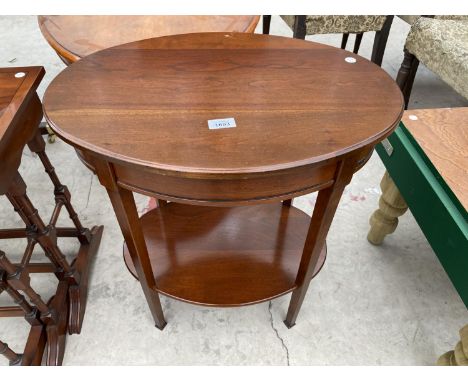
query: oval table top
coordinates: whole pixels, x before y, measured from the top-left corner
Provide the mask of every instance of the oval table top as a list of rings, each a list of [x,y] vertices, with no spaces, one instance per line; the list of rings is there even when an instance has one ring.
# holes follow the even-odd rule
[[[155,38],[110,48],[88,56],[65,69],[55,78],[46,91],[43,102],[46,118],[53,130],[66,141],[81,150],[89,150],[114,162],[151,168],[161,172],[173,171],[179,176],[199,174],[235,174],[269,172],[322,162],[377,143],[391,133],[400,120],[404,106],[401,92],[390,76],[378,66],[359,56],[334,47],[296,39],[265,35],[233,33],[199,33]],[[208,120],[234,118],[236,128],[209,129]]]
[[[38,16],[40,30],[48,42],[53,48],[66,62],[71,63],[94,52],[125,43],[162,36],[185,33],[204,32],[253,32],[261,16],[130,16],[100,16]]]

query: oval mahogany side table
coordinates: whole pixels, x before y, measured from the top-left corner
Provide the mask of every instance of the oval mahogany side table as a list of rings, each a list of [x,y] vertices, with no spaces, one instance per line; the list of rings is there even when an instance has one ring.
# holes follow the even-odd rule
[[[289,328],[294,325],[311,279],[319,270],[325,259],[325,240],[343,190],[357,170],[365,164],[375,145],[394,130],[403,112],[403,98],[396,84],[382,69],[359,56],[336,48],[311,42],[274,36],[228,33],[199,33],[155,38],[118,46],[87,56],[59,74],[47,89],[44,100],[46,118],[53,130],[64,140],[79,150],[96,171],[102,185],[106,187],[126,242],[125,261],[130,271],[139,279],[157,327],[161,329],[166,325],[158,293],[192,303],[213,306],[239,306],[269,300],[292,291],[291,301],[285,322]],[[311,218],[291,205],[291,198],[318,191],[317,201]],[[139,218],[132,192],[153,196],[159,200],[158,207]]]

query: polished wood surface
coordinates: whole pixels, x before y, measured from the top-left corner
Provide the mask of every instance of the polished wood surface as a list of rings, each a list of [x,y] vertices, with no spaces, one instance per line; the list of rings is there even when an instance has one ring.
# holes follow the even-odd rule
[[[441,108],[437,109],[426,109],[410,110],[405,112],[402,121],[424,151],[427,156],[466,210],[468,210],[468,108]]]
[[[0,161],[1,165],[0,174],[0,195],[4,194],[15,176],[21,161],[22,151],[27,142],[32,138],[36,130],[30,127],[33,125],[37,126],[42,118],[42,108],[39,100],[36,94],[36,90],[45,73],[43,67],[13,67],[11,68],[0,68]]]
[[[65,62],[71,63],[94,52],[125,43],[162,36],[186,33],[205,32],[253,32],[259,20],[259,16],[158,16],[101,16],[38,16],[38,21],[41,31],[48,42]]]
[[[389,134],[399,121],[402,111],[401,93],[392,79],[377,66],[354,54],[321,44],[273,36],[242,34],[213,33],[165,37],[128,44],[99,52],[60,73],[47,89],[44,99],[46,117],[57,134],[70,143],[111,159],[164,171],[176,171],[180,176],[201,173],[221,174],[262,172],[285,169],[316,163],[339,156],[377,141]],[[238,127],[230,129],[208,130],[207,120],[234,117]],[[350,64],[344,60],[350,55],[358,61]]]
[[[60,365],[63,359],[66,333],[80,333],[86,307],[87,285],[90,264],[98,249],[101,238],[103,227],[94,227],[90,231],[82,225],[71,203],[71,196],[67,187],[61,183],[45,151],[45,143],[38,128],[42,117],[42,106],[36,91],[45,72],[42,67],[29,67],[25,68],[0,68],[0,196],[6,196],[24,223],[22,228],[0,228],[0,239],[21,239],[26,242],[24,253],[19,264],[12,263],[6,254],[0,250],[0,293],[5,291],[17,305],[0,308],[0,317],[23,316],[26,321],[32,325],[23,355],[20,360],[12,361],[24,365],[40,365],[44,351],[46,352],[45,361],[46,365]],[[26,145],[38,157],[53,185],[55,204],[52,215],[48,221],[44,221],[26,191],[27,187],[19,172],[19,168],[23,151]],[[54,273],[58,280],[55,296],[48,303],[38,295],[31,283],[30,273]],[[74,237],[81,243],[72,262],[64,255],[57,243],[57,237]],[[56,228],[61,209],[66,209],[74,227]],[[36,245],[40,246],[49,262],[30,263]],[[31,303],[25,300],[26,295]]]
[[[67,68],[51,83],[44,97],[45,115],[52,129],[67,142],[73,145],[107,190],[128,248],[127,263],[140,282],[156,327],[162,329],[166,325],[158,292],[190,302],[219,306],[230,306],[254,303],[293,291],[285,322],[288,328],[294,325],[311,280],[322,264],[326,237],[343,191],[355,172],[366,163],[375,145],[394,130],[403,112],[403,98],[394,81],[377,66],[354,54],[316,43],[273,36],[231,33],[203,33],[156,38],[110,48],[86,57]],[[311,220],[291,206],[291,197],[319,191]],[[159,198],[158,208],[139,219],[132,191]],[[235,117],[236,127],[210,130],[208,120]],[[295,255],[281,256],[285,263],[274,265],[274,254],[283,254],[282,239]],[[280,212],[286,211],[296,232],[278,232],[286,218]],[[249,288],[245,282],[256,273],[255,285]],[[175,240],[177,248],[170,249]]]
[[[13,119],[17,114],[24,102],[35,93],[35,90],[45,74],[43,67],[38,66],[34,67],[22,67],[0,68],[0,137],[5,134],[8,127],[10,127]]]
[[[169,203],[163,207],[154,209],[141,218],[144,233],[158,292],[185,301],[202,305],[233,306],[252,304],[271,299],[296,289],[295,281],[310,218],[303,212],[293,207],[284,206],[280,203],[272,204],[225,208],[194,206],[189,207],[176,203]],[[326,251],[324,248],[312,276],[318,273],[325,260]],[[134,276],[136,275],[128,250],[125,250],[125,262]]]

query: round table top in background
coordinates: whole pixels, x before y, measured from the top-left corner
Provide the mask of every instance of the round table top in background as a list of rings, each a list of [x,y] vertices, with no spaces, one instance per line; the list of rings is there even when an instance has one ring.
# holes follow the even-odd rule
[[[404,108],[401,92],[392,78],[378,66],[363,58],[344,50],[312,42],[275,36],[233,33],[198,33],[150,39],[107,49],[88,56],[62,71],[48,87],[43,101],[46,118],[55,132],[66,141],[81,150],[90,150],[113,161],[183,174],[255,173],[280,170],[315,163],[342,156],[360,148],[374,144],[389,135],[400,119]],[[234,118],[237,127],[209,130],[207,120]]]
[[[67,63],[71,63],[94,52],[125,43],[162,36],[185,33],[204,32],[253,32],[261,16],[37,16],[41,32],[52,47]]]

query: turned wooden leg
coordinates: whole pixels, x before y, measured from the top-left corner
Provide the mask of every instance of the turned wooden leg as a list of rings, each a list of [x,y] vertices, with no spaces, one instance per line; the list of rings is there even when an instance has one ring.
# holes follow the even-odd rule
[[[406,50],[404,52],[404,58],[398,73],[397,76],[396,81],[402,92],[404,97],[405,105],[405,109],[409,108],[408,107],[411,92],[414,81],[419,63],[419,60],[412,54]]]
[[[24,292],[40,313],[40,319],[35,320],[26,318],[34,324],[31,330],[27,345],[27,356],[25,360],[27,364],[35,363],[39,362],[40,353],[42,354],[44,346],[48,347],[46,361],[47,365],[61,365],[63,358],[68,316],[68,302],[67,298],[68,290],[68,282],[64,280],[60,281],[58,286],[56,295],[54,296],[50,305],[43,301],[31,286],[30,279],[27,269],[16,266],[9,261],[4,253],[0,250],[0,269],[4,271],[2,279],[10,289],[10,295],[16,299],[26,314],[35,312],[30,305],[26,302],[18,292],[19,289]],[[45,337],[42,324],[44,324],[47,335],[47,341],[45,341]]]
[[[78,238],[81,244],[89,244],[91,240],[91,235],[89,229],[84,228],[81,223],[80,220],[71,203],[71,195],[66,185],[63,185],[60,181],[45,151],[45,142],[39,132],[27,143],[30,150],[38,155],[46,171],[54,186],[54,194],[57,207],[53,215],[53,219],[55,216],[54,226],[59,214],[61,206],[65,206],[70,218],[76,227],[78,234]]]
[[[5,270],[0,269],[0,293],[5,290],[17,305],[19,305],[20,312],[23,311],[25,319],[31,326],[26,345],[20,359],[10,360],[10,365],[20,365],[24,366],[31,365],[39,366],[41,364],[46,343],[46,335],[45,326],[39,316],[39,312],[37,308],[30,305],[19,291],[11,287],[7,282],[7,274]],[[0,312],[0,317],[9,317],[8,312]],[[22,314],[15,314],[15,316],[19,316]],[[2,352],[0,349],[0,355]]]
[[[103,227],[93,227],[91,230],[83,226],[71,202],[71,195],[66,185],[61,183],[45,151],[45,143],[41,135],[38,132],[28,143],[29,148],[38,155],[43,165],[45,170],[54,186],[55,201],[56,205],[49,226],[55,227],[62,205],[66,208],[68,214],[76,229],[76,235],[81,245],[80,249],[75,259],[73,267],[79,277],[79,284],[71,285],[69,291],[69,302],[70,306],[69,325],[69,334],[80,333],[84,317],[87,298],[87,288],[89,276],[90,264],[98,249],[102,235]]]
[[[383,241],[386,235],[394,232],[398,224],[398,217],[404,214],[408,208],[406,203],[387,171],[386,171],[381,181],[380,186],[382,190],[382,194],[379,200],[379,208],[371,215],[369,223],[371,227],[367,237],[369,242],[375,245],[380,245]]]
[[[9,361],[9,365],[12,366],[21,365],[21,355],[16,353],[9,347],[7,343],[5,343],[0,340],[0,354],[7,358]]]
[[[57,239],[55,227],[48,225],[47,227],[39,215],[37,210],[28,197],[26,193],[26,185],[18,172],[15,178],[8,190],[7,195],[10,200],[12,200],[15,206],[20,212],[20,216],[25,217],[28,226],[34,233],[34,237],[43,249],[46,255],[56,268],[56,274],[59,279],[66,278],[72,286],[79,284],[79,276],[74,268],[72,268],[60,250],[57,245]]]
[[[468,325],[465,325],[460,331],[460,336],[461,340],[456,345],[454,350],[447,352],[440,356],[437,362],[437,366],[468,366]]]
[[[30,284],[30,278],[28,272],[24,269],[15,266],[7,259],[4,252],[0,251],[0,268],[6,272],[6,281],[8,286],[15,290],[22,290],[29,298],[32,303],[36,306],[43,316],[48,317],[53,315],[47,304],[42,299],[33,289]],[[20,307],[28,309],[27,305],[23,303]]]
[[[271,15],[263,15],[262,22],[263,22],[263,26],[262,33],[268,35],[270,31],[271,17]]]
[[[27,302],[23,294],[22,294],[17,290],[13,288],[8,284],[7,279],[8,276],[6,271],[0,267],[0,293],[6,291],[11,298],[14,302],[24,313],[24,317],[26,321],[32,325],[41,325],[43,324],[39,317],[39,313],[36,307],[34,307]],[[4,256],[4,253],[0,251],[0,257]],[[0,317],[2,316],[0,313]]]
[[[331,224],[340,199],[345,187],[351,180],[355,167],[355,163],[350,161],[349,163],[341,162],[339,165],[334,184],[330,187],[319,191],[307,235],[299,268],[295,283],[298,287],[293,291],[286,318],[284,322],[288,328],[294,326],[305,296],[316,265],[323,247],[324,247],[327,234]]]
[[[111,164],[95,158],[89,158],[93,163],[100,181],[102,185],[106,188],[123,235],[134,265],[145,296],[157,328],[162,330],[166,325],[159,296],[155,289],[156,285],[148,253],[146,244],[133,195],[131,191],[119,187],[114,176],[115,173]]]

